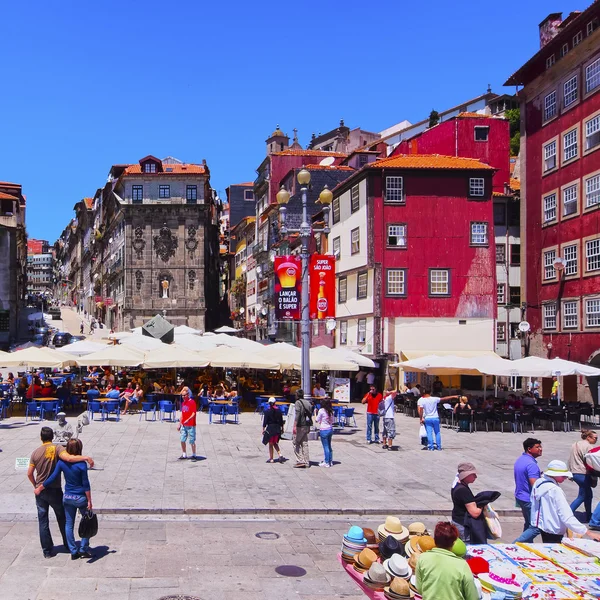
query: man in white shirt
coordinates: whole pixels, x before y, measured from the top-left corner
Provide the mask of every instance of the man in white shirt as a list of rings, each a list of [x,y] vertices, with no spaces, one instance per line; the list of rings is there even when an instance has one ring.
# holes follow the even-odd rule
[[[421,393],[420,386],[419,384],[415,384],[409,391],[409,393],[413,394],[416,398],[420,397]]]
[[[312,396],[315,398],[325,398],[326,396],[326,390],[321,387],[320,382],[317,381],[312,391]]]
[[[366,379],[368,386],[371,386],[375,384],[375,373],[371,371],[367,373]]]
[[[553,460],[548,465],[541,478],[536,481],[532,488],[531,495],[531,524],[540,529],[543,543],[560,543],[568,528],[576,534],[585,535],[600,541],[600,535],[587,529],[574,515],[563,491],[559,486],[566,480],[573,477],[564,461]]]

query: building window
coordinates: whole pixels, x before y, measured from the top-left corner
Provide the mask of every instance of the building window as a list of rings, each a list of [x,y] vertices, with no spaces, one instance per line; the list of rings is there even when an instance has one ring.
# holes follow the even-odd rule
[[[553,91],[544,97],[544,121],[547,121],[555,116],[556,116],[557,110],[556,91]]]
[[[388,202],[396,202],[400,203],[404,202],[403,183],[403,177],[395,176],[387,176],[386,179],[386,195],[385,200]]]
[[[502,305],[506,304],[506,284],[502,283],[498,283],[500,284],[497,284],[497,303],[498,305]]]
[[[356,213],[359,209],[360,204],[359,199],[359,187],[358,185],[351,187],[351,213]]]
[[[510,338],[513,339],[518,339],[520,334],[519,333],[519,323],[515,322],[511,322],[510,325]]]
[[[319,321],[318,319],[314,319],[312,323],[312,336],[315,337],[319,335]]]
[[[543,305],[543,329],[556,329],[556,304],[547,304]]]
[[[143,186],[141,185],[133,185],[132,188],[132,201],[135,202],[143,202]]]
[[[147,173],[156,173],[156,164],[154,163],[148,162],[150,163],[145,163],[144,168],[144,172]]]
[[[600,238],[592,240],[586,242],[586,271],[589,272],[600,270]]]
[[[363,299],[367,298],[368,280],[368,272],[361,272],[363,273],[358,273],[357,278],[357,299]]]
[[[586,301],[586,327],[596,327],[600,326],[600,299],[590,299]]]
[[[368,163],[368,155],[364,154],[360,154],[359,157],[359,166],[361,167]]]
[[[471,245],[475,245],[480,246],[488,244],[488,226],[487,222],[471,222],[470,233],[470,241]]]
[[[495,203],[493,207],[494,217],[494,226],[506,226],[506,207],[504,203]]]
[[[506,260],[506,245],[504,244],[497,244],[496,247],[496,263],[499,264],[505,264]]]
[[[554,262],[556,259],[556,250],[551,250],[543,252],[544,262],[544,281],[553,280],[556,278],[556,270],[554,266]]]
[[[577,194],[577,185],[572,185],[563,189],[563,216],[566,216],[574,214],[577,212],[577,205],[578,201]]]
[[[386,291],[387,295],[394,296],[406,296],[406,269],[387,269]]]
[[[347,300],[347,277],[340,277],[338,280],[338,303],[345,303]]]
[[[340,321],[339,326],[340,324],[340,338],[339,336],[340,345],[347,345],[347,338],[348,322],[346,321]]]
[[[594,148],[600,144],[600,114],[586,122],[585,141],[585,150],[590,150]]]
[[[475,126],[474,131],[474,137],[475,141],[481,141],[485,142],[488,141],[489,135],[489,126]]]
[[[575,129],[570,131],[563,136],[563,159],[565,162],[572,159],[577,157],[578,153],[577,129]]]
[[[563,87],[564,93],[564,106],[567,107],[573,103],[578,99],[578,87],[577,76],[572,77],[572,78],[565,82]]]
[[[247,201],[254,201],[254,194],[253,190],[244,190],[244,200]]]
[[[556,210],[557,206],[556,199],[556,194],[554,193],[544,197],[543,202],[544,222],[549,222],[555,220],[557,216],[557,212]]]
[[[432,296],[450,296],[450,271],[447,269],[429,269],[429,294]]]
[[[333,254],[336,260],[339,260],[341,257],[341,240],[339,236],[333,239]]]
[[[561,46],[560,56],[563,57],[567,54],[569,50],[569,46],[568,43],[566,43]]]
[[[585,182],[586,186],[586,208],[594,206],[600,203],[600,175],[596,175],[587,179]]]
[[[574,245],[565,246],[563,251],[565,263],[565,268],[564,270],[565,276],[570,276],[577,275],[578,271],[578,247],[575,243]]]
[[[497,330],[496,341],[499,342],[506,342],[506,327],[505,323],[497,323],[496,330]]]
[[[573,47],[577,46],[582,41],[583,37],[583,33],[580,31],[573,37],[572,44],[573,42]]]
[[[473,197],[483,197],[485,193],[485,182],[484,178],[469,178],[469,195]]]
[[[520,258],[520,244],[510,244],[510,266],[520,266],[521,263]]]
[[[556,167],[556,141],[552,141],[544,146],[544,171],[546,172],[551,170]]]
[[[197,201],[197,186],[195,185],[187,185],[186,188],[186,200],[188,204],[195,204]]]
[[[599,58],[587,66],[585,70],[586,89],[586,93],[590,92],[600,85],[600,58]]]
[[[555,64],[555,55],[553,54],[546,59],[546,69],[550,68],[551,67]]]
[[[563,303],[563,328],[568,329],[573,329],[577,328],[579,323],[578,316],[578,301],[568,301]]]
[[[168,185],[159,185],[159,198],[170,198],[170,186]]]
[[[359,253],[360,249],[360,232],[359,228],[356,228],[351,231],[351,255]]]
[[[510,304],[514,306],[520,306],[521,302],[521,291],[519,286],[510,286],[509,288],[510,300]]]
[[[586,26],[586,35],[591,35],[596,28],[597,24],[596,20],[591,20],[593,21],[588,22]]]
[[[333,224],[339,223],[340,219],[340,200],[338,196],[333,199],[332,206]]]
[[[387,246],[393,248],[401,247],[402,248],[406,248],[407,244],[407,239],[406,234],[407,226],[403,224],[388,224],[387,229]]]
[[[357,339],[357,343],[362,344],[366,343],[366,319],[362,318],[364,319],[358,319]]]

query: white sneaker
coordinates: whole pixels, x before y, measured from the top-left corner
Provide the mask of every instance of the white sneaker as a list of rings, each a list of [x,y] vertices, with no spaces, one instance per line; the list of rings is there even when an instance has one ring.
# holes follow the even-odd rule
[[[331,468],[332,465],[329,463],[325,463],[323,466],[327,468]]]
[[[325,467],[330,466],[328,464],[323,461],[321,462],[320,462],[318,466],[323,467]]]

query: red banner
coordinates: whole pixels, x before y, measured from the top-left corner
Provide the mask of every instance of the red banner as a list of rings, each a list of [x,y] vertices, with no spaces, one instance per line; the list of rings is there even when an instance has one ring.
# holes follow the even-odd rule
[[[335,290],[336,279],[335,276],[335,257],[332,255],[323,255],[313,254],[310,258],[310,319],[318,319],[335,318],[335,309],[336,305]]]
[[[301,281],[302,277],[301,264],[301,259],[296,256],[275,256],[274,269],[276,275],[275,290],[275,308],[277,320],[299,320],[301,316]]]

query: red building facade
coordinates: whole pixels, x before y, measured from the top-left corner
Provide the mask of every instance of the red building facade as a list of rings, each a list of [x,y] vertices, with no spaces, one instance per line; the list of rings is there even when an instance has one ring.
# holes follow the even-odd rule
[[[586,363],[600,364],[600,196],[600,117],[600,33],[597,29],[600,22],[600,4],[596,2],[586,10],[562,20],[560,13],[550,15],[540,26],[541,49],[507,81],[507,85],[524,85],[519,94],[521,101],[521,160],[523,245],[525,252],[522,269],[525,287],[526,318],[531,326],[529,349],[531,354],[547,357],[559,357]]]

